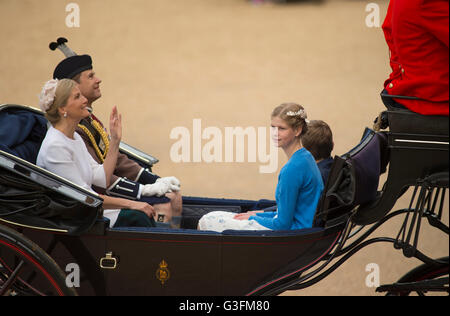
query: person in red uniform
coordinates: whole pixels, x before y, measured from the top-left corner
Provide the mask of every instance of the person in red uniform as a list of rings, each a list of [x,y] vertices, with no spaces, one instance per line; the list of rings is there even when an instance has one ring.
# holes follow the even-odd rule
[[[391,102],[398,106],[403,106],[414,112],[425,115],[449,115],[449,0],[390,0],[387,15],[382,27],[390,52],[390,64],[392,72],[384,84],[385,89],[382,94],[389,94],[390,98],[383,98],[384,103]],[[396,98],[392,96],[402,96],[402,98]]]

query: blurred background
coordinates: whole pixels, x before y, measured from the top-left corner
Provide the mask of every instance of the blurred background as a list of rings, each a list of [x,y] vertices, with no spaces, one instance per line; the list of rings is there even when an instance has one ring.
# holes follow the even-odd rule
[[[390,73],[388,60],[389,54],[381,28],[376,25],[376,17],[382,24],[389,0],[252,1],[242,0],[84,0],[71,1],[51,0],[0,0],[0,39],[2,49],[0,55],[0,103],[20,104],[37,107],[38,94],[44,82],[51,79],[55,65],[65,57],[60,51],[49,51],[48,44],[62,36],[69,40],[68,44],[76,53],[92,55],[94,68],[101,80],[102,98],[94,103],[94,113],[106,123],[113,105],[117,105],[123,116],[124,128],[124,141],[158,158],[154,171],[161,176],[173,175],[181,179],[183,195],[251,199],[273,199],[279,170],[286,161],[283,152],[279,152],[278,170],[265,175],[259,172],[260,162],[230,162],[192,162],[193,119],[201,119],[202,129],[215,126],[224,133],[226,127],[269,127],[271,109],[284,102],[297,102],[304,106],[310,119],[325,120],[333,129],[335,145],[334,155],[343,154],[357,144],[365,127],[372,127],[373,120],[384,109],[379,96],[384,81]],[[358,253],[325,280],[306,290],[285,293],[289,295],[376,295],[374,289],[366,286],[366,266],[371,263],[379,264],[381,283],[391,283],[420,262],[414,259],[406,259],[390,245],[376,244]],[[171,160],[170,151],[177,140],[169,137],[175,127],[184,127],[191,132],[191,162],[177,163]],[[421,249],[432,256],[448,255],[448,241],[432,231],[424,230]],[[386,224],[377,234],[395,237],[401,224],[401,219]],[[409,193],[397,203],[396,208],[408,207]]]

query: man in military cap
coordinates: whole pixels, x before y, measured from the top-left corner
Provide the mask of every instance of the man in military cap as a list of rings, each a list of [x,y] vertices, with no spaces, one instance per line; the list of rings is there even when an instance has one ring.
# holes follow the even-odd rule
[[[116,196],[145,201],[154,206],[156,212],[159,216],[158,221],[168,221],[174,216],[181,216],[182,206],[182,200],[180,192],[180,182],[174,177],[169,177],[161,178],[140,165],[123,154],[119,154],[115,171],[111,184],[105,193],[99,188],[94,188],[101,193]],[[109,137],[102,123],[92,112],[92,104],[101,97],[101,93],[100,86],[101,80],[93,70],[92,59],[89,55],[77,55],[73,55],[65,59],[58,64],[54,71],[53,79],[62,79],[67,78],[76,81],[82,94],[87,98],[91,116],[81,121],[78,127],[77,132],[83,139],[90,154],[98,163],[102,163],[107,153],[109,145]]]

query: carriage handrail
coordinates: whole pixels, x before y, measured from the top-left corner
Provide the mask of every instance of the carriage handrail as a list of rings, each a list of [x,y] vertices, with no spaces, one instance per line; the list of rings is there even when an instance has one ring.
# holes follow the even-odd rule
[[[151,155],[148,154],[128,144],[121,140],[119,148],[120,152],[125,154],[128,156],[149,167],[151,167],[155,164],[159,162],[159,160]]]

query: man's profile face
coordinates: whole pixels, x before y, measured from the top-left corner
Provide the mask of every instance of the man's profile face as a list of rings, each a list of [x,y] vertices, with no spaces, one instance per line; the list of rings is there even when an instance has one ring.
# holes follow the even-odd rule
[[[88,70],[84,71],[80,74],[79,83],[79,88],[82,94],[87,98],[89,107],[96,100],[101,97],[101,93],[100,88],[101,79],[97,77],[93,69]]]

